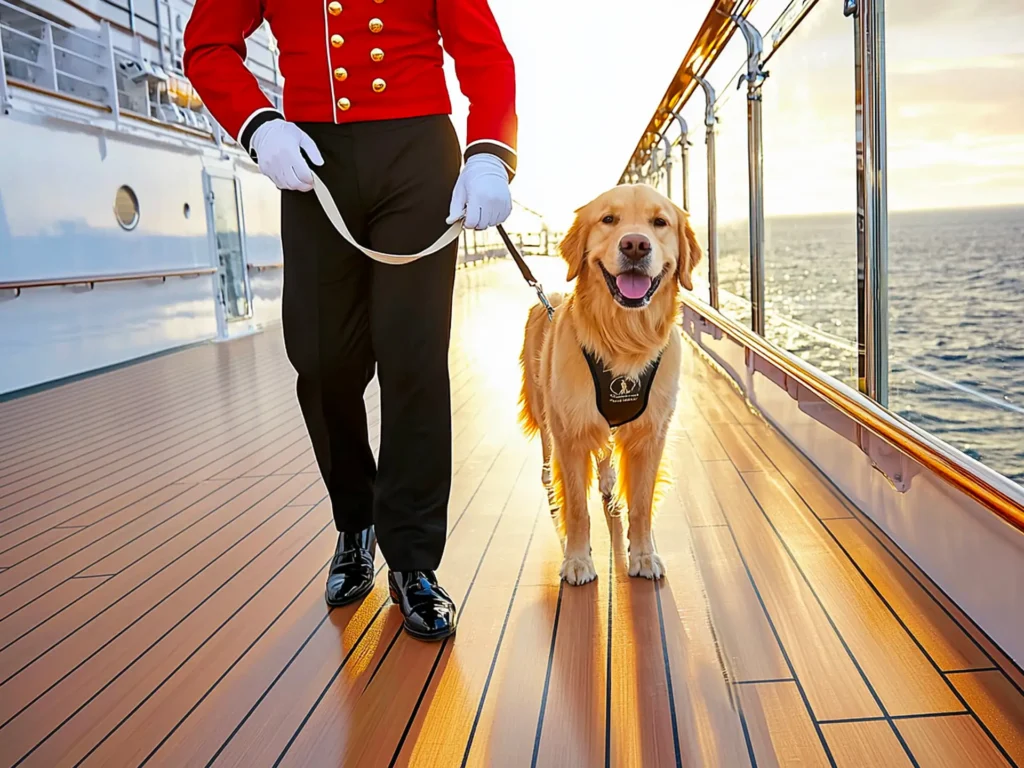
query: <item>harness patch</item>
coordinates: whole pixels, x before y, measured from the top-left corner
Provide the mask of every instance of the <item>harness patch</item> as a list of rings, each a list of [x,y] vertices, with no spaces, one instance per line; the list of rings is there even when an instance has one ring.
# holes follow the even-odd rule
[[[635,420],[641,416],[647,408],[651,388],[661,360],[661,355],[636,379],[625,376],[614,376],[592,352],[584,348],[582,350],[593,378],[598,410],[612,429]]]

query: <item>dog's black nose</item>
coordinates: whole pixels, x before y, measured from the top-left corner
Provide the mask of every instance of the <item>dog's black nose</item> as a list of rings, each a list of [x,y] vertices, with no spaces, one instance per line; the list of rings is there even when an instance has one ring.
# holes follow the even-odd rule
[[[646,236],[639,234],[630,234],[621,238],[619,245],[620,252],[628,258],[635,260],[639,260],[648,256],[651,251],[651,245],[650,241]]]

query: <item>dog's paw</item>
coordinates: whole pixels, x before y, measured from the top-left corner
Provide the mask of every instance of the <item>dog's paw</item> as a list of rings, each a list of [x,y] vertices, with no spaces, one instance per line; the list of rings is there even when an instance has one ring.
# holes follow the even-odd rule
[[[666,571],[665,565],[659,555],[654,552],[630,553],[629,560],[629,576],[638,576],[654,580],[660,579],[665,575]]]
[[[597,578],[597,573],[592,558],[589,556],[578,556],[566,557],[563,561],[561,569],[561,577],[568,583],[572,585],[581,585],[590,582]]]

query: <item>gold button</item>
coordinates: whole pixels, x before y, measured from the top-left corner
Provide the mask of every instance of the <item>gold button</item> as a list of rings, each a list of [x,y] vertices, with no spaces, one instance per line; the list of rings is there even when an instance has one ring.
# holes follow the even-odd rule
[[[340,48],[344,43],[344,38],[340,35],[336,34],[331,36],[330,41],[331,45],[336,48]]]
[[[377,33],[381,32],[383,28],[383,24],[381,20],[377,18],[372,18],[369,23],[369,28],[372,33]]]
[[[338,108],[343,111],[347,111],[351,106],[351,101],[347,98],[343,97],[337,100],[337,104]]]
[[[378,48],[373,48],[370,53],[371,58],[373,62],[378,62],[382,61],[384,57],[384,53],[382,49]]]
[[[372,83],[372,88],[375,93],[380,93],[384,91],[386,87],[386,84],[384,80],[380,78],[375,78]]]
[[[340,81],[344,81],[347,77],[347,69],[338,67],[334,71],[334,76],[336,80]]]
[[[384,0],[373,0],[378,4],[380,4],[384,2]]]
[[[331,2],[328,6],[328,10],[331,15],[335,16],[339,15],[342,11],[342,5],[338,2]]]

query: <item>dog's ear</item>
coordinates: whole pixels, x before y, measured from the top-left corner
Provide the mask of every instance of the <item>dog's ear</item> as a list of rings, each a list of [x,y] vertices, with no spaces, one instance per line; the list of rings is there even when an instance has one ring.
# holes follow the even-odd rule
[[[679,257],[677,267],[677,278],[682,287],[688,290],[694,290],[691,277],[693,271],[702,258],[702,248],[690,223],[688,213],[677,206],[676,210],[677,220],[677,233],[679,248]]]
[[[586,222],[584,214],[585,207],[576,211],[575,219],[559,245],[559,252],[568,265],[567,281],[572,281],[579,276],[585,263],[586,247],[590,226]]]

